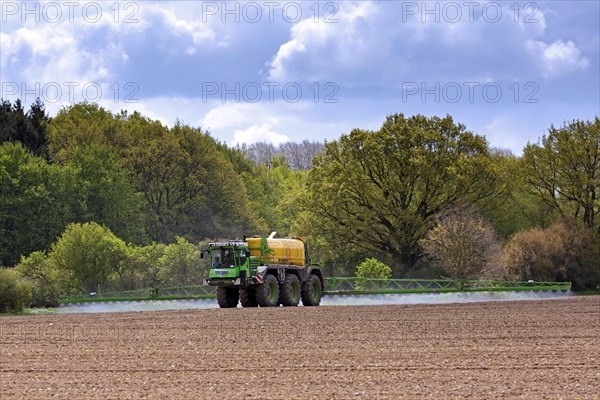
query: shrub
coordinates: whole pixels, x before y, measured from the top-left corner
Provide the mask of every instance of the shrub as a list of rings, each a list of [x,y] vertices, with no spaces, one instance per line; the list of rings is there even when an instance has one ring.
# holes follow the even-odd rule
[[[55,267],[52,262],[44,252],[39,251],[31,253],[28,257],[22,257],[16,269],[21,275],[29,279],[33,285],[33,289],[31,306],[36,307],[56,307],[60,304],[59,297],[63,295],[68,294],[73,286],[72,278]]]
[[[16,271],[12,269],[8,269],[0,268],[0,313],[7,312],[17,312],[21,311],[30,304],[32,296],[32,285]]]
[[[356,276],[360,278],[381,279],[388,279],[392,276],[392,272],[391,268],[387,265],[373,258],[368,258],[356,267]]]
[[[200,252],[197,247],[183,238],[177,236],[177,242],[166,246],[163,254],[158,260],[160,267],[160,276],[163,282],[168,285],[196,285],[200,283],[204,273],[203,267],[204,263],[201,261]]]
[[[572,281],[574,289],[594,288],[600,281],[600,272],[598,266],[600,262],[600,248],[598,240],[590,229],[575,221],[566,220],[555,223],[546,229],[536,229],[520,232],[514,235],[504,247],[502,258],[504,269],[511,278],[521,280],[554,281]]]
[[[456,279],[499,278],[500,265],[501,243],[492,226],[471,206],[460,206],[449,210],[438,216],[437,225],[427,233],[426,237],[419,242],[432,266],[440,267],[448,277]]]

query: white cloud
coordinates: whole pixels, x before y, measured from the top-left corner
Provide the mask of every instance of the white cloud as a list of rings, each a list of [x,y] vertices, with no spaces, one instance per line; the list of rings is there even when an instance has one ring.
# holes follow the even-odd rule
[[[433,76],[456,79],[471,75],[521,76],[529,59],[521,44],[529,40],[536,40],[544,35],[546,28],[546,18],[542,9],[520,8],[511,3],[489,2],[495,6],[487,9],[487,2],[471,6],[451,2],[458,11],[445,11],[448,3],[438,2],[432,4],[424,2],[414,3],[418,10],[413,14],[407,14],[405,2],[348,1],[339,3],[339,10],[335,16],[339,22],[330,24],[308,18],[291,26],[288,42],[282,43],[268,64],[268,78],[279,81],[302,80],[307,81],[330,80],[349,86],[381,85],[387,87],[405,80],[408,75],[418,75],[419,79],[429,79]],[[439,15],[430,15],[434,5]],[[500,17],[499,21],[493,20],[495,11]],[[502,75],[494,72],[503,68]]]
[[[205,113],[200,125],[216,136],[230,144],[251,143],[264,141],[276,144],[288,141],[300,141],[304,139],[321,139],[334,137],[350,129],[346,121],[341,125],[330,117],[319,118],[318,108],[311,101],[303,101],[296,103],[289,103],[281,101],[272,103],[254,103],[250,104],[238,103],[213,103],[211,109]]]
[[[115,51],[115,47],[108,47],[93,53],[80,47],[75,29],[68,26],[23,27],[11,33],[2,35],[2,67],[15,71],[13,78],[22,80],[26,82],[38,82],[43,85],[50,82],[64,83],[69,82],[94,82],[106,78],[109,74],[109,62],[114,58],[122,55]]]
[[[313,18],[307,18],[293,25],[290,32],[290,40],[281,45],[269,65],[269,79],[281,81],[302,79],[307,80],[331,79],[331,76],[324,76],[333,64],[343,68],[355,68],[367,62],[372,64],[383,49],[381,43],[376,44],[373,40],[380,41],[373,34],[367,19],[377,11],[376,3],[369,1],[358,2],[360,3],[348,2],[337,3],[339,10],[335,15],[337,22],[329,23],[322,20],[315,22]]]
[[[589,60],[583,56],[579,48],[571,41],[564,42],[560,40],[555,41],[549,45],[542,41],[536,41],[530,40],[525,43],[528,49],[535,59],[542,71],[544,78],[555,78],[563,75],[567,75],[578,70],[585,70],[589,65]]]
[[[201,19],[195,18],[188,20],[178,17],[177,13],[170,9],[158,8],[154,8],[152,13],[161,16],[167,27],[173,33],[177,35],[181,35],[190,37],[195,45],[197,46],[202,44],[214,42],[216,37],[215,33],[208,24],[202,23]]]
[[[234,127],[238,127],[249,122],[250,116],[257,116],[259,112],[259,105],[238,103],[228,104],[225,103],[211,109],[202,119],[202,125],[208,129],[221,129]]]
[[[37,84],[76,82],[82,85],[92,82],[102,84],[115,79],[113,73],[118,66],[130,62],[130,55],[124,50],[132,34],[142,35],[156,25],[164,27],[166,42],[184,45],[182,53],[193,55],[200,46],[215,43],[215,33],[208,24],[202,23],[184,2],[176,7],[165,7],[160,3],[141,3],[134,8],[121,6],[119,17],[114,13],[116,3],[100,3],[102,10],[100,20],[92,21],[81,12],[81,7],[70,15],[65,8],[61,20],[49,22],[43,19],[36,24],[34,16],[26,19],[24,23],[15,24],[15,20],[21,20],[21,15],[6,16],[8,24],[3,24],[0,34],[0,66],[3,71],[3,81],[9,76],[13,80],[32,86]],[[126,17],[132,18],[131,23],[125,22]],[[176,45],[170,48],[178,49]],[[119,23],[114,22],[117,17]]]
[[[233,144],[240,144],[244,143],[249,144],[259,142],[268,142],[277,145],[289,141],[288,136],[281,134],[274,130],[272,125],[269,123],[263,123],[259,125],[254,125],[244,130],[235,130],[234,133]]]
[[[289,140],[288,136],[278,131],[277,128],[281,121],[286,121],[288,126],[291,121],[295,121],[295,118],[289,115],[293,105],[279,105],[275,103],[268,104],[260,103],[221,103],[207,112],[200,122],[203,128],[230,138],[233,131],[232,144],[248,143],[247,144],[263,141],[278,144]]]
[[[271,63],[269,77],[271,80],[282,81],[286,79],[288,74],[285,67],[287,60],[291,59],[295,54],[306,53],[307,50],[304,44],[299,41],[294,39],[287,42],[281,45],[277,54]],[[296,79],[293,76],[292,79]]]

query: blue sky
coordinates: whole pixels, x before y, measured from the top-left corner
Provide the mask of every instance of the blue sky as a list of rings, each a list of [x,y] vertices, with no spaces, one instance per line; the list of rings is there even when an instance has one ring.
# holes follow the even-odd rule
[[[577,118],[589,120],[600,114],[600,1],[505,2],[501,1],[339,1],[279,1],[209,2],[189,1],[32,2],[2,1],[0,5],[0,75],[2,98],[13,100],[20,97],[28,105],[39,95],[51,113],[75,101],[92,100],[111,110],[137,110],[170,126],[177,120],[209,130],[213,136],[229,144],[310,139],[333,140],[355,128],[378,129],[387,115],[394,113],[437,115],[449,114],[475,132],[486,136],[492,146],[507,148],[518,154],[528,141],[537,141],[550,125]]]

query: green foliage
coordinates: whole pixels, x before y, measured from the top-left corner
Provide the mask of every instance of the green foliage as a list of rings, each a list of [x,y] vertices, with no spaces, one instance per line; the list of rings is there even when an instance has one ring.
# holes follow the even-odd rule
[[[230,160],[235,158],[233,153],[228,154],[206,133],[199,129],[178,123],[170,129],[137,113],[115,115],[94,104],[82,103],[63,109],[53,120],[49,130],[51,154],[54,160],[63,163],[74,163],[81,167],[84,180],[90,186],[100,190],[97,195],[86,199],[95,209],[91,214],[96,222],[105,224],[127,240],[138,243],[145,241],[139,233],[123,231],[128,227],[139,225],[139,193],[145,204],[145,230],[150,239],[161,242],[173,242],[178,234],[198,240],[208,237],[230,237],[241,236],[257,226],[256,216],[250,206],[245,183],[234,169]],[[97,158],[107,151],[117,157]],[[78,157],[82,150],[90,148],[84,156]],[[130,224],[120,226],[117,222],[125,220]],[[128,187],[130,178],[133,189]]]
[[[47,255],[42,252],[34,252],[27,257],[23,257],[17,269],[34,284],[34,293],[33,305],[43,307],[57,305],[59,297],[73,293],[82,293],[145,289],[168,286],[197,285],[208,272],[208,267],[205,261],[200,259],[199,248],[179,236],[176,243],[168,245],[155,243],[145,246],[127,245],[106,228],[94,223],[68,225],[66,230]]]
[[[62,109],[52,120],[48,128],[49,147],[49,153],[54,162],[65,163],[71,160],[80,147],[85,147],[93,144],[112,146],[117,145],[126,146],[119,134],[118,126],[123,115],[116,117],[96,104],[86,103],[78,103]]]
[[[475,205],[484,218],[490,222],[500,236],[504,239],[519,231],[533,228],[537,226],[547,226],[551,224],[555,216],[536,195],[528,182],[525,166],[522,159],[517,157],[506,151],[492,149],[492,165],[498,175],[498,189],[496,195],[486,199],[484,203],[479,202]]]
[[[47,249],[56,236],[62,232],[67,223],[81,215],[83,208],[83,196],[77,184],[77,178],[74,169],[50,164],[43,158],[32,155],[19,143],[4,143],[0,148],[0,263],[4,265],[15,265],[19,260],[20,255],[43,249]]]
[[[186,159],[187,165],[184,170],[188,171],[187,182],[183,187],[198,187],[197,192],[193,193],[184,204],[176,208],[179,215],[183,216],[181,223],[183,229],[179,229],[173,232],[180,236],[184,234],[194,240],[198,241],[208,237],[240,237],[256,228],[256,216],[248,200],[247,191],[245,183],[235,171],[230,163],[217,148],[215,141],[208,135],[200,130],[183,125],[176,125],[172,130]]]
[[[0,313],[11,312],[20,312],[31,303],[33,286],[17,272],[13,269],[0,268]]]
[[[81,222],[93,221],[107,227],[119,237],[129,242],[144,243],[146,236],[144,230],[144,201],[142,193],[136,193],[130,181],[128,173],[115,151],[105,145],[94,145],[78,147],[74,152],[73,156],[68,165],[72,167],[76,174],[78,185],[82,192],[84,205],[83,213],[80,217]]]
[[[68,294],[74,285],[72,277],[68,274],[58,269],[52,262],[44,252],[36,251],[26,257],[22,257],[20,262],[16,269],[21,275],[28,278],[33,283],[33,294],[31,306],[36,307],[57,307],[59,304],[59,297]]]
[[[588,227],[600,234],[600,226],[596,217],[600,212],[600,117],[595,117],[594,121],[574,121],[567,123],[560,129],[551,126],[548,136],[543,136],[538,144],[528,144],[525,148],[523,157],[527,173],[528,181],[542,201],[561,216],[570,216],[580,220]]]
[[[47,157],[47,136],[46,132],[49,120],[50,120],[45,111],[45,107],[39,98],[31,105],[29,112],[25,113],[20,100],[16,100],[13,106],[10,101],[2,101],[0,105],[0,144],[7,142],[19,142],[33,154],[38,156]]]
[[[5,143],[0,148],[0,231],[0,261],[6,265],[15,265],[21,255],[34,251],[48,249],[51,243],[63,230],[70,221],[96,221],[109,227],[126,239],[133,242],[143,242],[144,238],[142,209],[143,199],[140,194],[136,193],[129,182],[128,174],[110,149],[96,145],[78,148],[68,165],[49,164],[46,160],[28,153],[20,143]]]
[[[187,285],[197,285],[208,272],[206,264],[200,259],[200,250],[194,245],[183,238],[178,237],[177,242],[166,247],[163,254],[158,260],[161,270],[161,277],[166,286]]]
[[[494,170],[485,139],[467,131],[463,125],[455,124],[450,115],[444,118],[417,116],[406,118],[401,114],[388,116],[380,130],[373,132],[356,129],[339,140],[327,144],[325,153],[315,159],[313,168],[309,174],[304,209],[307,214],[302,233],[322,236],[331,242],[332,246],[352,245],[367,253],[374,253],[394,267],[397,275],[412,267],[421,256],[418,243],[432,223],[433,216],[445,207],[458,201],[483,202],[497,194],[497,174]]]
[[[441,266],[423,253],[419,242],[437,222],[438,213],[460,202],[472,204],[505,240],[518,232],[550,226],[557,217],[571,215],[600,234],[597,215],[600,211],[600,118],[588,122],[574,121],[551,131],[536,145],[528,144],[521,159],[503,150],[490,150],[484,138],[474,134],[448,116],[444,118],[417,116],[390,115],[378,131],[355,130],[324,147],[319,142],[288,143],[277,147],[267,142],[233,148],[214,140],[205,130],[178,123],[170,128],[137,112],[114,114],[95,104],[79,103],[62,109],[52,120],[46,116],[43,104],[37,101],[26,114],[20,102],[0,104],[0,264],[14,266],[24,254],[18,269],[34,283],[34,303],[52,304],[58,295],[72,291],[122,290],[198,283],[206,267],[196,259],[195,243],[208,239],[229,238],[276,230],[280,235],[304,236],[310,244],[311,257],[321,262],[327,275],[352,275],[358,262],[373,255],[390,266],[395,277],[440,275]],[[589,262],[596,253],[586,253],[574,265],[570,253],[555,254],[551,257],[568,257],[567,277],[595,276]],[[310,171],[312,157],[319,152]],[[63,231],[61,240],[50,246]],[[540,253],[550,250],[537,246]]]
[[[307,235],[306,240],[309,245],[309,253],[312,259],[317,261],[322,265],[324,273],[328,276],[352,276],[355,272],[356,266],[365,259],[364,254],[356,246],[349,244],[343,244],[336,246],[321,236],[315,235]],[[297,222],[299,226],[303,226],[305,216],[302,214]]]
[[[126,244],[106,228],[92,222],[81,224],[70,224],[60,238],[52,247],[51,255],[52,261],[59,270],[72,274],[80,290],[87,293],[104,291],[109,285],[109,279],[114,278],[124,266],[128,256],[128,250]]]
[[[161,271],[162,266],[160,260],[164,253],[167,246],[161,243],[152,243],[145,246],[130,246],[130,256],[127,262],[128,266],[126,276],[123,276],[122,282],[127,284],[124,289],[129,290],[151,288],[157,288],[163,286],[164,282],[164,275]]]
[[[537,228],[515,234],[505,246],[503,250],[503,263],[506,273],[509,278],[520,280],[553,281],[572,281],[574,289],[595,288],[600,282],[600,241],[590,229],[577,222],[570,220],[564,220],[555,223],[548,228],[544,229]]]
[[[391,268],[387,265],[373,258],[368,258],[356,267],[356,276],[360,278],[381,279],[387,279],[391,278],[392,274]]]
[[[251,172],[243,174],[248,187],[248,193],[253,209],[257,210],[259,216],[263,222],[263,230],[271,232],[276,231],[282,236],[290,235],[293,223],[300,211],[299,198],[304,195],[304,182],[307,175],[305,171],[292,171],[283,158],[272,159],[270,168],[263,164],[258,164],[253,167]]]
[[[52,163],[13,151],[3,159],[7,172],[0,176],[2,191],[0,199],[0,226],[3,230],[0,260],[7,265],[16,265],[20,256],[39,250],[48,250],[51,242],[71,222],[83,223],[92,221],[107,227],[129,243],[144,244],[151,240],[169,243],[182,236],[198,241],[211,237],[238,237],[271,228],[284,234],[289,232],[298,209],[296,198],[300,195],[304,174],[292,172],[284,161],[278,161],[270,168],[248,160],[240,149],[231,149],[217,142],[202,130],[178,123],[170,129],[158,122],[144,117],[137,112],[129,115],[125,111],[115,115],[95,104],[79,103],[62,109],[48,124],[48,150]],[[139,272],[122,270],[128,286],[139,284]],[[14,114],[10,104],[5,104],[6,113]],[[16,214],[1,210],[20,210]]]

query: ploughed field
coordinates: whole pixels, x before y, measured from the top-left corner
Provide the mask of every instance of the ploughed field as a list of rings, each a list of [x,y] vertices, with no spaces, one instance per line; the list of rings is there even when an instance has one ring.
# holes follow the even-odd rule
[[[252,398],[275,399],[421,398],[600,398],[600,296],[589,296],[559,300],[422,305],[317,307],[238,309],[2,317],[0,321],[0,398],[5,399],[38,398]]]

